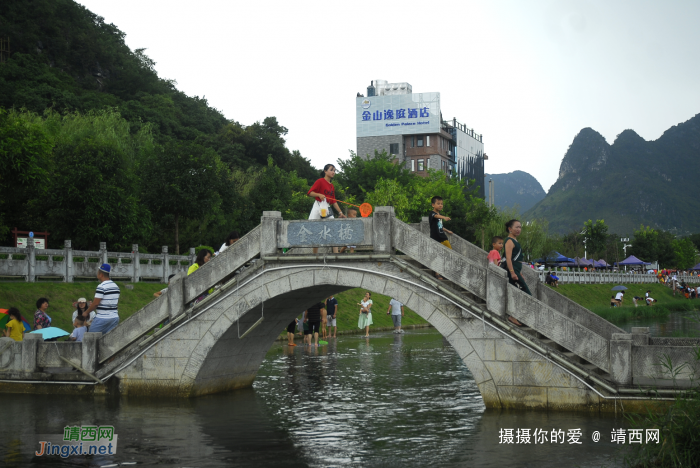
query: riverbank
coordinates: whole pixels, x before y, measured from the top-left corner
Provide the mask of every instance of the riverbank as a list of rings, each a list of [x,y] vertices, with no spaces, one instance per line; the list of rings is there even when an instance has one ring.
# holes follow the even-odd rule
[[[692,311],[700,309],[700,299],[687,299],[678,293],[674,298],[672,289],[664,285],[658,284],[633,284],[625,285],[627,288],[623,302],[620,307],[610,307],[610,299],[616,292],[610,290],[618,284],[565,284],[555,288],[558,292],[592,311],[610,322],[617,323],[640,318],[660,318],[667,317],[669,313],[681,311]],[[651,290],[650,295],[658,301],[655,306],[646,306],[644,299],[638,302],[639,306],[635,307],[632,299],[636,296],[644,298],[647,290]]]
[[[80,297],[84,297],[91,301],[98,283],[94,282],[61,283],[45,282],[30,283],[20,282],[0,282],[0,309],[7,309],[11,307],[17,307],[28,322],[32,325],[36,300],[42,296],[49,300],[48,314],[52,319],[52,325],[69,332],[73,330],[71,319],[74,308],[71,304]],[[119,306],[120,319],[122,322],[156,298],[152,295],[166,286],[164,284],[148,282],[142,283],[116,282],[121,291]],[[359,308],[356,304],[362,299],[366,291],[361,289],[352,289],[337,295],[338,305],[337,321],[339,334],[351,334],[363,332],[357,328]],[[390,316],[386,314],[391,297],[372,293],[373,324],[369,332],[393,329],[393,324]],[[406,308],[402,323],[405,328],[416,326],[428,326],[427,322],[410,309]],[[287,333],[281,330],[285,340]]]

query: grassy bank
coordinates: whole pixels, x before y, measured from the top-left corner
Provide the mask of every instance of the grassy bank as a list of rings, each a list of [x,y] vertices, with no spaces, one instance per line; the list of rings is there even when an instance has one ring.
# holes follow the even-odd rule
[[[589,309],[600,316],[612,322],[619,322],[639,318],[646,318],[665,317],[671,312],[696,310],[700,308],[700,299],[691,300],[683,298],[679,293],[674,297],[671,289],[663,285],[657,284],[633,284],[625,285],[628,289],[625,293],[625,297],[622,306],[614,308],[610,307],[610,299],[614,292],[610,289],[618,284],[565,284],[556,289],[561,294]],[[644,300],[639,302],[639,307],[635,307],[632,300],[634,296],[644,297],[647,290],[651,290],[651,296],[658,301],[654,307],[645,306]]]
[[[73,330],[71,319],[74,309],[72,303],[82,296],[92,301],[98,282],[65,283],[41,282],[34,283],[18,282],[0,282],[0,308],[17,307],[28,322],[33,326],[33,316],[36,309],[35,303],[38,298],[43,297],[49,299],[49,307],[47,313],[52,319],[52,325],[69,332]],[[126,287],[127,282],[116,282],[121,290],[119,305],[120,320],[124,320],[154,299],[153,293],[162,289],[165,285],[157,283],[135,283],[133,290]]]
[[[33,325],[33,315],[36,309],[35,303],[38,298],[46,297],[50,304],[47,314],[53,319],[52,325],[69,332],[73,330],[71,318],[74,309],[71,304],[80,297],[85,297],[90,301],[94,296],[95,289],[98,283],[94,282],[66,283],[40,282],[35,283],[17,282],[0,282],[0,308],[17,307],[28,322]],[[119,306],[120,319],[124,320],[153,300],[153,293],[163,288],[164,284],[154,283],[133,283],[134,289],[126,289],[127,282],[116,282],[122,291]],[[355,289],[336,295],[339,304],[337,317],[339,330],[356,330],[360,307],[355,305],[364,295],[364,290]],[[373,327],[393,327],[391,319],[386,313],[391,298],[373,293]],[[403,325],[423,325],[427,322],[406,307]]]

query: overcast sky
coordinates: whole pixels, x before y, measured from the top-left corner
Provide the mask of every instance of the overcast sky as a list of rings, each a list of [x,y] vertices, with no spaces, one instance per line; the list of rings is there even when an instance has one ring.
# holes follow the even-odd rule
[[[82,0],[82,4],[126,32],[126,42],[131,49],[146,48],[161,78],[176,79],[179,89],[190,95],[203,96],[227,117],[247,125],[274,115],[288,130],[287,147],[298,150],[316,166],[348,157],[348,149],[356,150],[355,97],[374,79],[411,83],[414,92],[440,92],[443,118],[455,118],[484,135],[488,174],[524,170],[537,178],[546,191],[556,181],[561,160],[575,135],[584,127],[593,127],[611,143],[620,132],[631,127],[647,140],[657,139],[665,130],[700,113],[700,54],[700,0],[635,1],[421,1],[385,2],[274,1]]]

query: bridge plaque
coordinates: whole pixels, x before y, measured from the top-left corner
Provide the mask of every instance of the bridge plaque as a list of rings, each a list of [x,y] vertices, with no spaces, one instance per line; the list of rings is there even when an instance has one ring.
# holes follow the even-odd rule
[[[331,221],[318,221],[298,222],[290,223],[287,228],[287,241],[290,246],[343,245],[358,245],[363,244],[364,238],[364,222],[360,219],[340,219]]]

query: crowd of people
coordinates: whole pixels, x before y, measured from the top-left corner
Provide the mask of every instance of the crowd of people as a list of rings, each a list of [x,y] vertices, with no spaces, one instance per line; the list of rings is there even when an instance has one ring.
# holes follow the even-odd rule
[[[92,301],[88,302],[83,296],[73,303],[75,310],[70,318],[74,328],[68,340],[81,342],[86,331],[106,333],[115,328],[119,324],[118,304],[120,296],[120,289],[110,278],[111,268],[110,264],[102,264],[98,269],[96,276],[99,282]],[[16,341],[23,341],[26,328],[24,324],[28,323],[16,307],[12,307],[7,311],[10,318],[3,332],[4,336],[12,338]],[[37,299],[31,330],[36,331],[50,329],[53,320],[47,312],[49,308],[49,300],[45,297]],[[49,337],[45,341],[54,341],[58,338]]]

